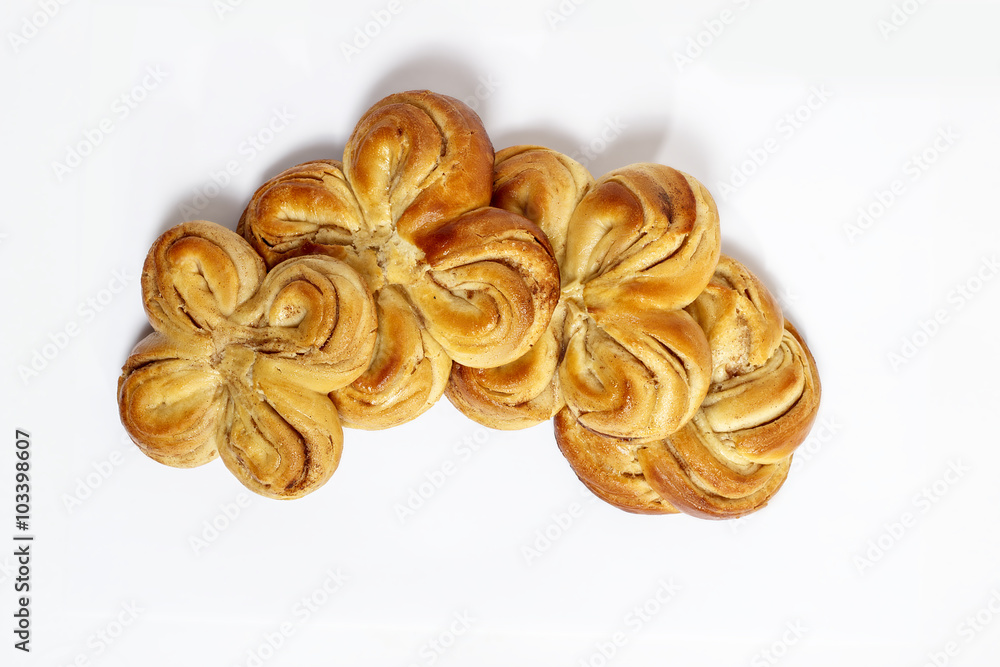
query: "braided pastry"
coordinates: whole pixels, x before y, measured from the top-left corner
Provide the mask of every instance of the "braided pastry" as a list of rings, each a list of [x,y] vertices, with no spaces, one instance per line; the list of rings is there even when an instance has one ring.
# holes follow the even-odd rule
[[[723,256],[707,289],[686,309],[706,333],[712,350],[712,384],[697,414],[679,430],[666,438],[612,438],[583,428],[566,408],[555,417],[555,432],[559,447],[580,479],[600,498],[623,509],[639,513],[668,513],[680,511],[704,518],[734,518],[762,508],[785,481],[794,449],[804,440],[815,417],[820,401],[820,384],[814,360],[798,333],[783,317],[777,303],[756,277],[734,259]]]
[[[120,418],[130,436],[147,456],[170,466],[194,468],[220,456],[229,470],[248,488],[261,495],[277,498],[296,498],[315,490],[329,479],[339,463],[343,440],[339,417],[327,394],[354,381],[368,367],[376,341],[375,303],[359,275],[343,261],[316,255],[289,260],[266,272],[264,262],[242,237],[214,223],[196,221],[181,224],[165,232],[151,247],[143,269],[142,288],[145,310],[155,331],[139,343],[125,363],[118,387]]]
[[[559,297],[559,273],[551,246],[538,226],[518,214],[489,206],[492,190],[493,148],[477,115],[459,100],[426,91],[413,91],[385,97],[365,113],[347,142],[343,163],[329,160],[304,163],[283,172],[257,190],[243,213],[238,229],[271,267],[289,256],[317,253],[338,257],[357,269],[375,296],[379,326],[373,363],[350,385],[331,394],[345,425],[357,428],[386,428],[410,420],[429,408],[444,393],[453,360],[473,368],[502,365],[521,357],[546,329]]]
[[[497,153],[493,204],[534,219],[550,239],[561,267],[561,298],[548,329],[538,344],[520,359],[497,368],[474,368],[455,364],[446,395],[465,414],[489,427],[516,429],[538,423],[561,413],[579,422],[579,427],[604,435],[630,438],[667,436],[688,421],[702,402],[710,384],[711,352],[704,332],[684,309],[706,286],[716,265],[720,244],[717,208],[707,190],[692,177],[660,164],[635,164],[610,172],[596,182],[580,164],[554,151],[536,146],[515,146]]]

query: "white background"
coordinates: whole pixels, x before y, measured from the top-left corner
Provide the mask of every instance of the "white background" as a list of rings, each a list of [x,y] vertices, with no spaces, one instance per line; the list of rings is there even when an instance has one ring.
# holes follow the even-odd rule
[[[0,663],[19,665],[605,665],[987,665],[1000,653],[1000,541],[997,431],[998,223],[996,205],[1000,104],[999,2],[957,0],[630,2],[606,0],[484,3],[408,0],[346,3],[170,2],[15,0],[0,9],[4,212],[0,220],[3,360],[0,531]],[[145,458],[123,436],[115,399],[117,376],[130,349],[147,331],[137,279],[146,251],[159,233],[193,214],[233,227],[252,190],[280,170],[310,158],[336,158],[360,113],[387,93],[427,86],[475,105],[497,147],[526,142],[545,144],[584,159],[596,175],[634,161],[659,161],[696,175],[717,196],[726,251],[744,261],[769,284],[815,352],[825,390],[818,422],[785,486],[766,510],[734,523],[630,515],[590,499],[560,456],[548,424],[515,434],[481,430],[443,401],[416,421],[386,433],[346,432],[343,462],[330,483],[306,499],[285,503],[249,496],[218,460],[198,470],[172,470]],[[15,428],[30,431],[32,446],[31,654],[13,649]],[[398,514],[422,485],[427,498],[411,517]]]

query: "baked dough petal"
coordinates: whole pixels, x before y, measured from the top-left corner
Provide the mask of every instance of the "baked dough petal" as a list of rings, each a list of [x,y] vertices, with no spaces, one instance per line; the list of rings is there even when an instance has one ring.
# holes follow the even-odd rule
[[[586,428],[602,434],[628,438],[661,437],[677,430],[694,415],[706,394],[710,383],[711,353],[705,336],[692,317],[682,310],[668,311],[643,310],[636,313],[622,312],[605,312],[601,319],[581,318],[578,326],[568,333],[565,355],[559,371],[562,389],[567,406]]]
[[[593,187],[594,179],[583,165],[563,154],[544,147],[531,145],[516,145],[497,151],[495,160],[492,205],[518,214],[537,224],[550,241],[556,259],[561,267],[564,263],[570,218],[583,196]]]
[[[563,329],[566,311],[564,305],[559,305],[545,332],[528,352],[512,362],[492,368],[474,368],[457,364],[453,365],[446,392],[449,399],[461,412],[478,422],[496,429],[515,430],[529,427],[551,419],[564,405],[558,370],[563,344]]]
[[[584,286],[583,299],[590,311],[619,310],[673,310],[683,308],[700,294],[713,274],[720,252],[718,211],[712,197],[700,182],[684,173],[663,165],[648,163],[637,163],[613,171],[600,178],[576,208],[569,224],[566,259],[562,267],[564,284],[580,283]]]
[[[600,435],[583,427],[577,418],[567,409],[562,409],[554,419],[555,438],[560,450],[584,485],[597,496],[612,505],[629,512],[643,514],[673,514],[679,511],[652,488],[646,479],[637,457],[635,444],[629,440]]]
[[[376,351],[367,369],[351,384],[331,394],[345,426],[369,430],[389,428],[404,423],[431,407],[440,397],[444,391],[452,364],[451,358],[435,339],[423,328],[404,291],[398,286],[386,286],[377,294],[378,330]]]
[[[762,509],[780,488],[787,476],[791,461],[790,457],[775,464],[763,465],[756,464],[732,465],[719,455],[710,431],[700,430],[694,419],[690,424],[669,439],[657,441],[637,450],[637,455],[646,480],[661,497],[685,513],[704,519],[723,519],[736,518]]]
[[[236,236],[229,230],[210,222],[193,221],[170,228],[158,238],[147,255],[141,280],[144,306],[153,328],[179,340],[210,337],[214,331],[230,332],[233,328],[228,318],[258,290],[266,272],[265,264],[247,243],[235,243]]]
[[[563,355],[563,332],[566,315],[566,302],[560,295],[552,316],[544,332],[530,349],[515,360],[492,367],[474,368],[457,363],[453,367],[447,394],[450,401],[469,417],[485,425],[500,429],[517,429],[529,427],[552,418],[564,405],[558,374],[558,367]],[[560,264],[564,262],[569,221],[580,200],[593,184],[593,178],[581,164],[558,152],[540,146],[522,145],[503,149],[496,154],[492,205],[524,217],[536,224],[548,239],[555,257]]]
[[[342,451],[343,433],[336,410],[326,393],[304,389],[298,383],[286,381],[265,356],[255,360],[252,385],[241,387],[227,443],[221,450],[221,457],[228,469],[248,488],[261,495],[279,499],[291,499],[303,496],[325,484],[338,466]]]
[[[167,465],[183,468],[200,466],[216,458],[225,438],[225,423],[231,406],[230,399],[219,374],[203,361],[202,354],[209,348],[178,345],[162,333],[153,332],[139,343],[128,358],[118,385],[118,395],[121,420],[131,438],[148,457]]]
[[[344,175],[341,162],[333,160],[316,160],[294,166],[282,172],[259,187],[242,213],[236,232],[247,240],[270,268],[291,257],[314,254],[326,254],[345,260],[354,237],[369,231],[356,199]]]
[[[493,147],[480,120],[469,107],[455,98],[426,91],[408,91],[391,95],[377,102],[362,115],[345,147],[344,170],[366,219],[373,229],[388,233],[394,232],[411,242],[421,233],[471,210],[488,205],[491,196]]]
[[[283,262],[271,270],[260,290],[233,318],[252,329],[251,337],[257,350],[270,355],[272,365],[289,377],[295,377],[299,385],[325,393],[334,391],[353,381],[365,371],[374,351],[376,339],[376,312],[374,300],[360,276],[344,262],[321,256],[304,256]]]
[[[406,288],[425,326],[456,362],[475,367],[493,367],[510,362],[524,354],[546,329],[559,298],[559,274],[548,242],[541,230],[524,218],[500,209],[485,207],[464,215],[419,238],[429,270]]]

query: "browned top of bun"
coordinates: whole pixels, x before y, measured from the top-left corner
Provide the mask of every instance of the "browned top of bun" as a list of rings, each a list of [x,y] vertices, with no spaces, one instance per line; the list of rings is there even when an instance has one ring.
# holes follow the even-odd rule
[[[411,91],[387,97],[370,108],[359,121],[346,146],[343,161],[325,160],[302,164],[283,172],[259,188],[245,209],[238,228],[270,266],[288,257],[315,252],[341,258],[359,271],[375,295],[380,310],[391,303],[392,317],[399,325],[399,337],[390,341],[380,334],[374,367],[363,380],[336,396],[351,425],[376,429],[411,419],[431,405],[443,392],[452,360],[474,367],[491,367],[509,362],[524,354],[544,332],[558,300],[559,273],[549,241],[538,226],[521,215],[491,206],[494,152],[478,116],[459,100],[427,91]],[[395,295],[384,300],[380,292],[390,288]]]
[[[155,330],[135,348],[125,364],[119,383],[118,399],[122,423],[141,450],[157,461],[179,467],[198,466],[219,456],[243,484],[259,494],[277,498],[295,498],[306,494],[324,484],[337,467],[342,447],[342,434],[337,412],[327,394],[352,382],[366,369],[374,349],[376,327],[374,301],[359,275],[344,262],[329,257],[311,256],[289,260],[266,272],[263,261],[239,235],[213,223],[193,220],[168,230],[153,244],[145,263],[142,280],[144,305]]]
[[[713,382],[696,415],[680,429],[666,438],[611,438],[588,431],[561,412],[556,421],[557,443],[582,481],[607,501],[629,511],[650,513],[680,511],[704,518],[734,518],[762,508],[779,489],[789,470],[792,454],[806,436],[819,408],[820,386],[814,359],[795,329],[785,321],[775,299],[748,269],[731,258],[722,257],[708,287],[687,309],[707,335],[712,348]]]
[[[494,204],[532,218],[549,236],[561,266],[562,294],[548,331],[534,348],[518,360],[495,369],[472,369],[455,365],[447,395],[464,413],[490,427],[518,428],[549,419],[565,405],[584,426],[598,433],[628,437],[664,436],[677,429],[695,413],[709,386],[711,367],[709,347],[704,333],[683,309],[706,287],[718,257],[720,242],[717,210],[711,196],[696,179],[664,165],[641,163],[615,170],[595,181],[579,163],[553,150],[536,146],[514,146],[498,153],[494,176]]]

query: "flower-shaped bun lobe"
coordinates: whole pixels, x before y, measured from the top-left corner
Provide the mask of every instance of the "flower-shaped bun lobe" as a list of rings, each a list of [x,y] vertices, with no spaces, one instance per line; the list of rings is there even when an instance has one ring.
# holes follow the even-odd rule
[[[454,98],[425,91],[412,91],[391,95],[379,101],[363,114],[347,143],[344,155],[344,171],[369,227],[387,234],[397,234],[415,244],[420,232],[472,210],[488,205],[492,192],[493,147],[480,120],[468,106]]]
[[[600,179],[574,211],[567,242],[567,255],[562,267],[565,284],[582,284],[584,301],[591,312],[627,310],[676,310],[684,307],[699,295],[713,274],[720,252],[720,238],[718,212],[713,198],[695,178],[667,166],[649,163],[637,163],[610,172]]]

